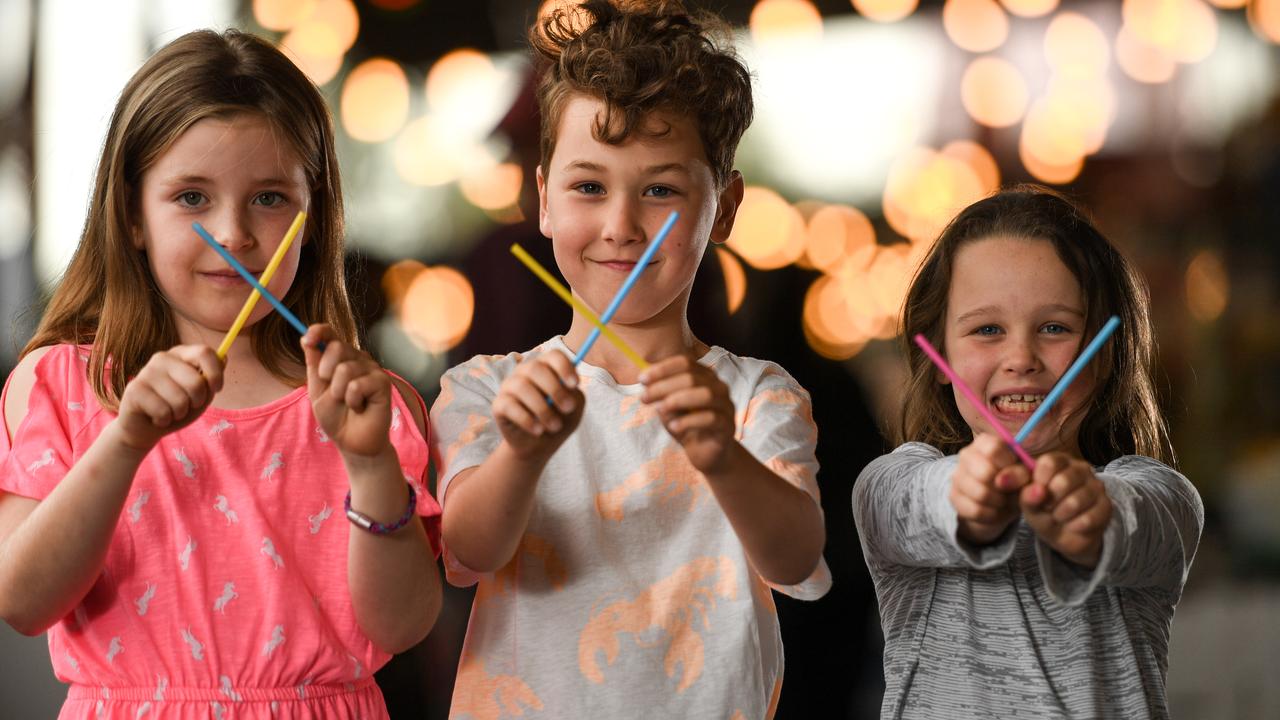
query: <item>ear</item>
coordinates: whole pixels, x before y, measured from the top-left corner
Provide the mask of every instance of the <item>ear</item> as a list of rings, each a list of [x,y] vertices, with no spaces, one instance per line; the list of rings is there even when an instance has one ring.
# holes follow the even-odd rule
[[[735,170],[731,174],[729,180],[724,189],[720,191],[717,203],[716,217],[711,232],[710,239],[713,244],[723,244],[728,240],[732,231],[738,210],[743,200],[745,188],[743,177],[739,171]]]
[[[543,167],[539,164],[536,169],[535,174],[539,205],[538,209],[539,221],[539,228],[541,233],[548,238],[552,237],[548,211],[547,206],[547,197],[546,176],[545,178]]]

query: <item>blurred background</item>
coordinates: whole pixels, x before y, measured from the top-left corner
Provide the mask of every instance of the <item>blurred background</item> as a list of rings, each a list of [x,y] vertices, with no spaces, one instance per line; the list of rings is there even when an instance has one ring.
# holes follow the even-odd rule
[[[787,660],[779,718],[874,718],[882,694],[880,621],[849,511],[852,482],[864,464],[890,447],[903,373],[895,321],[911,272],[931,240],[957,210],[1005,183],[1035,181],[1058,187],[1090,209],[1102,230],[1139,265],[1152,289],[1160,352],[1159,382],[1181,466],[1206,501],[1206,530],[1173,626],[1168,693],[1174,715],[1186,718],[1280,718],[1280,327],[1280,0],[714,0],[687,4],[719,12],[734,25],[740,52],[755,76],[757,116],[737,155],[749,188],[731,241],[709,250],[695,287],[690,320],[702,340],[780,363],[813,393],[834,590],[818,603],[779,600]],[[191,28],[238,26],[281,45],[322,89],[337,124],[348,220],[349,276],[367,344],[384,364],[410,379],[431,403],[442,371],[474,354],[524,350],[568,328],[569,311],[507,254],[517,241],[551,267],[550,244],[537,232],[532,176],[537,160],[537,118],[524,40],[525,29],[550,4],[529,0],[187,0],[178,4],[159,0],[0,0],[0,369],[6,377],[79,238],[94,167],[115,97],[147,55]],[[394,718],[445,718],[471,591],[447,589],[445,611],[429,638],[378,674]],[[52,676],[44,638],[23,638],[4,625],[0,630],[0,716],[18,718],[53,717],[66,691]]]

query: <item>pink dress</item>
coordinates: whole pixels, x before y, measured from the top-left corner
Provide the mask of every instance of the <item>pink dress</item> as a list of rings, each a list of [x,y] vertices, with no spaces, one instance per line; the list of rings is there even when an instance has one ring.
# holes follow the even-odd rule
[[[304,386],[262,407],[233,410],[210,408],[191,425],[162,439],[141,465],[118,523],[101,576],[76,610],[47,631],[55,676],[71,685],[59,718],[365,718],[387,718],[385,704],[371,674],[390,658],[367,639],[356,624],[347,584],[348,535],[359,531],[346,520],[342,503],[349,486],[338,451],[317,424]],[[9,446],[8,432],[0,432],[0,490],[36,499],[46,497],[114,416],[100,407],[86,378],[88,349],[65,345],[52,348],[38,363],[28,413]],[[417,489],[418,513],[427,518],[433,545],[438,546],[439,507],[424,486],[428,461],[427,445],[403,400],[395,394],[391,434],[405,477]]]

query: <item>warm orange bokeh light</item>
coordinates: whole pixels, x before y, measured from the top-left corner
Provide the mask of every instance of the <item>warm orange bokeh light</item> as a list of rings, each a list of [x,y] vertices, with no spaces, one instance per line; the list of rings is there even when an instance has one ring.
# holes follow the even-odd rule
[[[436,61],[428,72],[425,84],[426,97],[430,108],[439,109],[466,103],[467,94],[492,87],[497,79],[497,71],[491,59],[480,51],[469,48],[461,48],[447,53]]]
[[[852,317],[840,281],[824,276],[817,279],[806,293],[802,321],[807,341],[815,351],[827,358],[841,360],[851,357],[861,350],[868,338],[868,333],[862,330]]]
[[[1050,66],[1057,75],[1075,78],[1092,78],[1102,76],[1106,71],[1110,57],[1109,41],[1097,24],[1086,16],[1073,12],[1062,12],[1053,18],[1046,30],[1044,44],[1045,56]]]
[[[1178,64],[1162,50],[1146,43],[1129,31],[1126,27],[1122,27],[1116,38],[1116,55],[1117,63],[1126,74],[1135,80],[1148,84],[1159,84],[1167,82],[1174,77]]]
[[[1173,58],[1184,63],[1193,63],[1204,59],[1213,51],[1217,41],[1217,21],[1215,11],[1201,0],[1124,0],[1123,15],[1125,26],[1143,43],[1160,49]]]
[[[255,21],[265,29],[276,31],[288,31],[304,20],[311,16],[315,9],[317,4],[316,0],[253,0],[252,8]]]
[[[522,171],[520,165],[513,163],[501,163],[464,176],[460,181],[460,189],[464,197],[471,203],[481,209],[495,211],[515,205],[519,199],[522,180]]]
[[[336,34],[324,25],[307,24],[289,32],[280,40],[280,47],[299,69],[303,71],[312,82],[319,86],[326,84],[336,76],[342,65],[344,55]]]
[[[715,251],[721,267],[726,289],[728,313],[732,315],[739,309],[745,297],[747,281],[745,271],[738,259],[730,251],[716,246]]]
[[[894,22],[902,19],[913,13],[918,4],[918,0],[851,0],[853,7],[864,17],[875,22]]]
[[[1039,17],[1047,14],[1057,8],[1060,0],[1000,0],[1009,13],[1022,17]]]
[[[408,183],[421,186],[435,186],[452,182],[462,174],[463,148],[451,137],[448,125],[431,116],[424,116],[408,123],[395,141],[394,162],[398,175]]]
[[[949,38],[959,47],[965,50],[978,53],[991,51],[1003,44],[1008,37],[1009,29],[1009,20],[995,0],[946,0],[942,14],[944,29]]]
[[[1249,0],[1209,0],[1209,3],[1214,6],[1223,9],[1237,9],[1244,8],[1248,1]]]
[[[399,313],[402,325],[407,335],[418,345],[429,352],[440,353],[454,347],[464,338],[470,327],[474,311],[474,295],[471,285],[461,273],[449,267],[437,266],[424,269],[416,275],[402,301]]]
[[[403,127],[408,115],[410,102],[408,80],[402,68],[394,61],[384,58],[372,58],[360,64],[349,73],[344,82],[340,103],[342,123],[348,135],[357,140],[365,142],[381,142],[391,138]]]
[[[1187,268],[1185,281],[1188,307],[1193,317],[1202,322],[1208,323],[1218,319],[1229,302],[1230,288],[1229,276],[1218,254],[1210,250],[1202,250],[1192,259]]]
[[[822,17],[809,0],[759,0],[750,14],[749,25],[753,40],[759,43],[774,39],[798,39],[808,41],[820,40],[822,33]]]
[[[805,224],[799,212],[774,191],[763,187],[753,186],[746,189],[728,244],[741,258],[754,267],[765,270],[776,269],[796,261],[803,254],[806,244]]]
[[[416,260],[406,259],[393,264],[385,271],[381,281],[382,290],[389,306],[393,309],[398,307],[418,274],[427,268],[424,264]]]
[[[1022,75],[1014,65],[1003,59],[995,57],[982,57],[971,62],[963,76],[961,84],[961,100],[966,110],[974,120],[989,127],[1009,127],[1019,122],[1025,113],[1028,101],[1028,90]]]
[[[967,140],[958,140],[950,143],[941,150],[943,155],[955,158],[967,164],[979,178],[983,196],[994,192],[1000,187],[1000,174],[998,164],[992,154],[983,146],[973,141]]]
[[[1079,156],[1073,161],[1061,164],[1056,164],[1043,160],[1028,148],[1026,131],[1025,127],[1019,143],[1019,156],[1024,166],[1034,177],[1045,183],[1061,185],[1069,183],[1077,177],[1083,169],[1084,161],[1083,156]]]
[[[1280,0],[1249,0],[1247,7],[1247,14],[1248,20],[1255,33],[1260,37],[1274,43],[1280,43]]]
[[[976,172],[966,162],[936,152],[928,148],[914,148],[892,163],[883,196],[883,207],[886,219],[894,230],[906,238],[919,241],[933,239],[959,210],[983,196],[983,184]]]
[[[874,227],[866,215],[856,208],[844,205],[829,205],[821,208],[809,218],[807,230],[808,240],[806,250],[807,260],[817,269],[830,274],[843,267],[847,270],[862,270],[868,265],[876,250],[876,241]]]

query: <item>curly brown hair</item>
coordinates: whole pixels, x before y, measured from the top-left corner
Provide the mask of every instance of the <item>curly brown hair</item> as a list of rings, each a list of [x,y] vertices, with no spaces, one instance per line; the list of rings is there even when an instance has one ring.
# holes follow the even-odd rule
[[[589,0],[577,6],[569,5],[560,7],[532,26],[528,37],[542,73],[538,93],[541,116],[541,164],[545,172],[554,150],[561,111],[573,93],[600,99],[605,107],[594,128],[595,138],[609,144],[621,144],[636,131],[651,112],[662,109],[693,118],[718,186],[724,188],[731,176],[737,144],[754,116],[750,74],[729,45],[727,25],[710,12],[690,13],[679,0]]]
[[[1155,347],[1148,289],[1140,274],[1071,201],[1048,188],[1027,184],[1008,188],[964,208],[943,231],[913,279],[905,302],[902,320],[902,341],[910,373],[897,440],[926,442],[951,455],[973,440],[972,432],[960,414],[951,391],[937,381],[933,364],[910,339],[921,333],[945,354],[943,340],[954,259],[961,246],[995,236],[1047,240],[1083,289],[1086,306],[1085,337],[1093,337],[1111,314],[1120,317],[1121,327],[1093,360],[1099,380],[1079,429],[1079,445],[1085,460],[1102,465],[1124,454],[1140,454],[1172,464],[1174,455],[1157,401],[1153,378]]]

